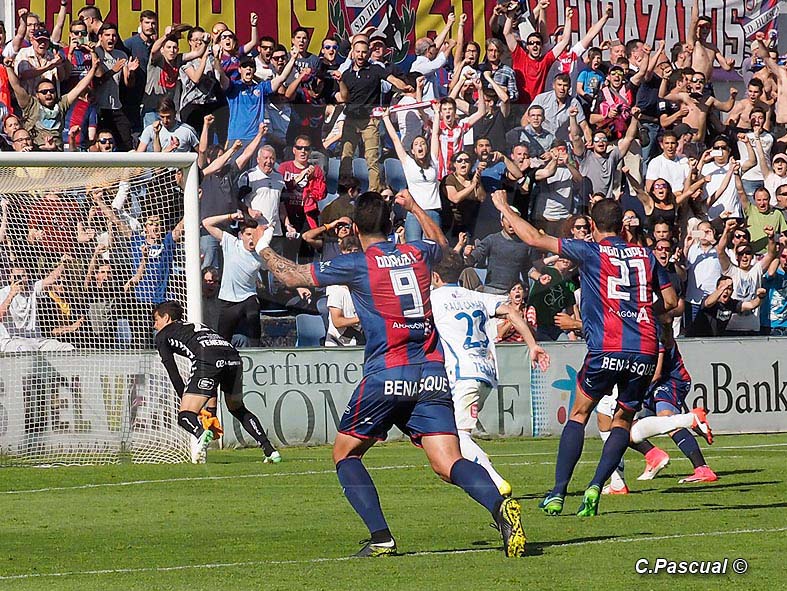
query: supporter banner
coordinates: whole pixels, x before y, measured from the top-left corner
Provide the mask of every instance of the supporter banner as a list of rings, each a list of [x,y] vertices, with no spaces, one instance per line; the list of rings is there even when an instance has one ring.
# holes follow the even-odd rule
[[[284,445],[303,444],[314,445],[332,442],[344,409],[362,375],[362,351],[356,349],[304,350],[248,350],[243,352],[245,404],[262,419],[272,439]],[[756,339],[741,341],[719,339],[711,341],[681,341],[680,347],[693,381],[688,407],[703,406],[711,412],[714,431],[724,433],[787,431],[787,364],[783,360],[784,342],[779,340]],[[479,430],[491,436],[557,436],[561,432],[576,393],[576,377],[585,354],[585,343],[545,344],[551,358],[551,368],[543,374],[534,372],[532,388],[526,347],[513,345],[498,347],[501,383],[488,397],[479,416]],[[252,445],[253,441],[224,409],[222,418],[225,425],[224,446]],[[588,429],[589,436],[597,432],[593,419]]]
[[[72,460],[81,463],[115,459],[123,452],[133,454],[133,459],[147,461],[181,461],[187,458],[185,433],[176,425],[178,401],[156,354],[68,354],[35,354],[0,357],[0,455],[30,459]]]
[[[449,0],[198,0],[190,3],[177,0],[95,0],[91,3],[100,9],[106,20],[118,23],[121,36],[125,38],[137,29],[140,11],[147,9],[157,10],[162,24],[177,22],[198,24],[208,29],[218,21],[223,21],[237,32],[241,40],[249,38],[249,13],[256,12],[260,17],[258,27],[260,35],[270,35],[287,45],[293,29],[300,25],[312,31],[311,51],[318,53],[323,38],[337,33],[344,38],[368,26],[375,26],[387,35],[393,59],[397,63],[412,59],[414,41],[420,37],[434,35],[445,23],[445,17],[451,11],[468,13],[467,36],[483,44],[488,34],[488,20],[495,5],[495,1]],[[665,39],[668,50],[674,43],[685,40],[689,22],[691,0],[614,0],[614,15],[604,33],[604,37],[616,36],[621,39],[641,38],[651,45],[657,40]],[[760,30],[770,28],[779,11],[777,0],[707,0],[701,3],[703,13],[713,18],[712,39],[726,56],[734,58],[738,67],[743,62],[745,40]],[[606,6],[606,0],[568,0],[564,2],[552,2],[548,10],[548,27],[551,33],[564,19],[565,8],[575,7],[574,27],[576,40],[599,18]],[[44,17],[50,27],[59,8],[59,0],[5,0],[15,7],[27,7]],[[84,3],[68,0],[74,14]],[[532,7],[536,0],[528,0]]]

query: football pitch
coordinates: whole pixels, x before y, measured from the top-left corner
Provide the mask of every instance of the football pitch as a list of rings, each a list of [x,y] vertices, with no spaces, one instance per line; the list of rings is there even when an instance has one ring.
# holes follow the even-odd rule
[[[669,466],[652,482],[636,482],[645,461],[629,449],[626,472],[632,495],[602,498],[599,516],[583,520],[574,516],[582,490],[592,475],[601,445],[599,440],[588,440],[561,517],[548,517],[537,510],[537,502],[552,483],[557,439],[517,439],[482,442],[523,505],[523,520],[528,538],[527,555],[520,559],[504,559],[488,513],[456,488],[438,481],[420,451],[406,443],[384,444],[370,451],[366,462],[379,490],[382,504],[402,555],[375,559],[347,559],[367,532],[341,493],[327,447],[283,449],[284,463],[264,466],[259,450],[211,451],[207,465],[5,468],[0,486],[3,520],[0,544],[0,589],[139,590],[393,590],[642,589],[785,589],[784,549],[787,545],[787,486],[784,481],[787,434],[718,436],[713,447],[701,446],[720,481],[709,484],[678,484],[678,479],[691,473],[691,466],[668,438],[653,439],[673,457]],[[653,568],[659,558],[675,561],[727,561],[727,575],[636,574],[635,565],[644,558]],[[744,559],[749,566],[743,575],[733,572],[733,560]]]

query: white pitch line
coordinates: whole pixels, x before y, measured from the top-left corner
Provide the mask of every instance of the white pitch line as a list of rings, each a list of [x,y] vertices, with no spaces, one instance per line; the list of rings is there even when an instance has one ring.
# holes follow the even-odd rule
[[[353,560],[353,557],[329,557],[299,560],[246,561],[242,562],[181,565],[162,567],[146,567],[59,572],[49,573],[28,573],[0,576],[0,580],[11,580],[116,574],[126,574],[150,572],[165,572],[219,568],[229,568],[253,566],[266,566],[315,564]],[[716,537],[728,535],[735,535],[765,533],[775,533],[787,531],[787,527],[767,529],[763,528],[734,530],[655,536],[648,536],[617,539],[613,538],[546,545],[548,549],[603,544],[646,542],[709,536]],[[437,552],[423,551],[404,554],[401,558],[416,556],[455,555],[490,552],[500,552],[499,548],[480,548]]]
[[[37,489],[20,489],[0,491],[0,495],[14,495],[108,488],[113,488],[157,484],[163,484],[184,482],[216,481],[242,479],[261,478],[278,478],[294,476],[306,476],[336,474],[334,469],[293,472],[284,472],[215,476],[184,477],[172,478],[126,481],[111,483],[91,483],[79,485],[41,488]],[[419,469],[428,468],[428,464],[419,464],[417,465],[374,466],[366,467],[371,471],[378,471],[404,469]],[[536,465],[543,466],[553,466],[555,461],[548,462],[496,462],[495,465],[500,466],[516,467]],[[743,456],[705,456],[706,459],[738,459]],[[578,464],[587,464],[598,465],[597,460],[578,461]],[[671,460],[689,460],[683,457],[672,457]]]

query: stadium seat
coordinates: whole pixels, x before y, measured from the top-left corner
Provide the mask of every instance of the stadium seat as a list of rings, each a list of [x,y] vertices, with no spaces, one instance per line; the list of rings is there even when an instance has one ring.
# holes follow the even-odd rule
[[[353,175],[360,183],[360,189],[361,193],[368,191],[369,183],[367,159],[358,157],[353,159]]]
[[[329,322],[329,309],[327,303],[327,297],[322,297],[316,301],[316,307],[320,314],[323,320],[324,326],[327,333]]]
[[[474,269],[480,280],[482,284],[485,284],[485,280],[487,275],[487,269],[485,268],[479,268],[475,267]]]
[[[385,184],[391,187],[395,194],[408,187],[401,162],[395,158],[389,158],[384,161],[384,168]]]
[[[296,347],[320,347],[323,343],[326,332],[322,317],[321,316],[306,314],[300,314],[296,316],[297,338]]]
[[[330,194],[338,194],[338,184],[340,165],[340,158],[329,158],[326,173],[326,179],[327,193]]]

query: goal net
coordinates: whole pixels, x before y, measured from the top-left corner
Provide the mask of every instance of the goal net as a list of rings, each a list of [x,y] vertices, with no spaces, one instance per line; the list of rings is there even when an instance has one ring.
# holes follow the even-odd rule
[[[0,154],[0,465],[90,464],[126,461],[152,463],[188,461],[189,436],[177,426],[178,399],[153,348],[152,306],[165,299],[180,300],[192,320],[200,321],[198,225],[196,171],[193,154]],[[184,209],[191,211],[184,223]]]

